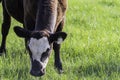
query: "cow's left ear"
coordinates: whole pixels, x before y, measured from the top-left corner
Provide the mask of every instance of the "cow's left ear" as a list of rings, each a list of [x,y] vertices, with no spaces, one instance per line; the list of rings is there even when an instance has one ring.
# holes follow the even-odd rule
[[[55,33],[50,35],[49,39],[50,43],[56,42],[57,44],[61,44],[65,39],[67,36],[68,35],[64,32],[57,32]]]

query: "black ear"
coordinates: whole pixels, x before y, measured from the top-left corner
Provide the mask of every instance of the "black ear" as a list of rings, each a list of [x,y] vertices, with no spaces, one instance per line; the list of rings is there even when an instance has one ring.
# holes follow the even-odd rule
[[[56,42],[57,44],[61,44],[65,39],[67,36],[68,35],[64,32],[56,32],[55,34],[51,34],[49,38],[50,43]]]
[[[14,32],[15,32],[17,36],[24,38],[29,38],[31,33],[29,33],[31,32],[27,30],[18,26],[15,26],[14,28]]]

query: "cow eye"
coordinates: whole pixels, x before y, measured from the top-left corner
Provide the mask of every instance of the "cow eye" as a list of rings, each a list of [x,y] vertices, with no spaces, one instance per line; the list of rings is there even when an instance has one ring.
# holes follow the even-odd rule
[[[46,51],[46,52],[43,53],[41,57],[41,61],[43,61],[48,57],[49,53],[49,49],[50,51],[49,47]]]
[[[47,48],[46,52],[47,52],[51,49]]]

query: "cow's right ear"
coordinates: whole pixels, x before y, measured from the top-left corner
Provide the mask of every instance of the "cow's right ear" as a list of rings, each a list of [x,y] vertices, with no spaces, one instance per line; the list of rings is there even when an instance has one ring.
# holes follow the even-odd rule
[[[25,29],[18,26],[15,26],[14,28],[14,32],[15,32],[17,36],[24,38],[29,38],[31,33],[31,32]]]
[[[66,38],[67,37],[67,33],[63,32],[57,32],[53,34],[50,34],[49,41],[51,43],[56,42],[57,44],[61,44]]]

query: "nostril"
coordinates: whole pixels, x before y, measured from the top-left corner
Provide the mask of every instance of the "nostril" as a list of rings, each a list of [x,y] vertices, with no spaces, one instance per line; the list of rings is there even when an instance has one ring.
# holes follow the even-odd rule
[[[41,69],[40,72],[41,75],[44,75],[45,73],[45,69]]]
[[[45,73],[45,69],[43,69],[42,72]]]
[[[43,74],[45,74],[45,70],[43,68],[40,72]]]

